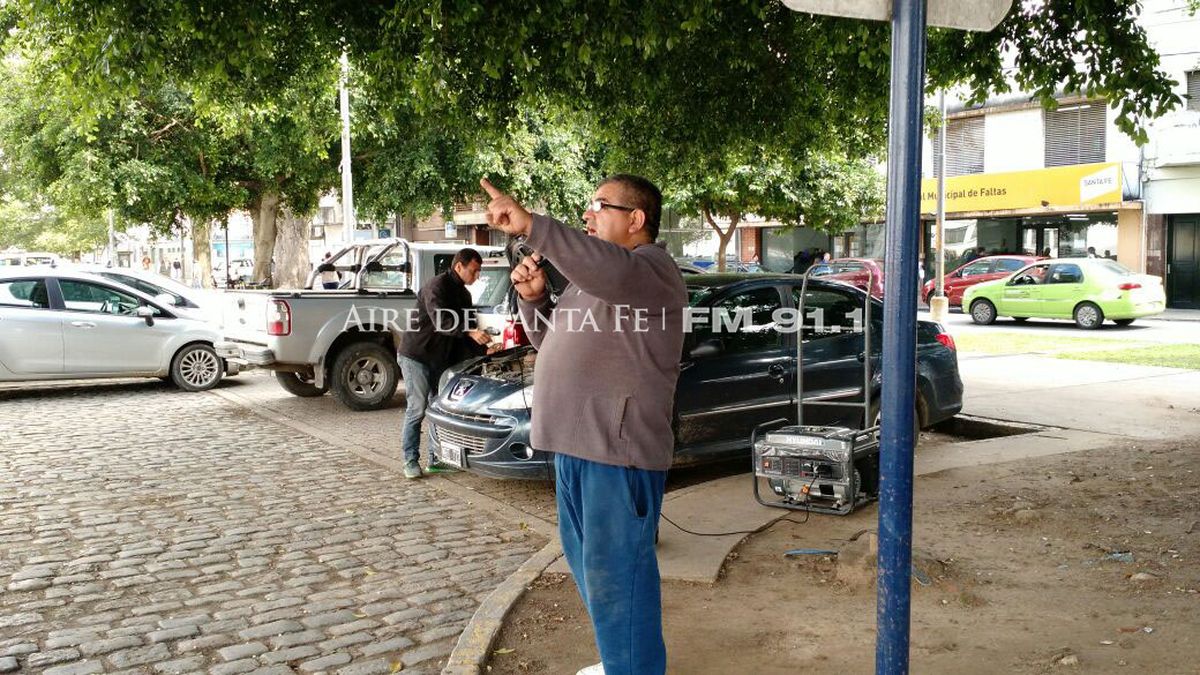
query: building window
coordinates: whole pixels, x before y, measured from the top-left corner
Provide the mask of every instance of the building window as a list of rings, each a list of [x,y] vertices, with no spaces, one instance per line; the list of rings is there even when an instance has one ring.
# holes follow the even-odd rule
[[[983,115],[971,117],[947,120],[945,127],[946,137],[946,176],[954,176],[984,173],[984,155],[985,127]],[[938,139],[935,137],[933,150],[934,178],[938,175],[941,166]]]
[[[324,239],[325,235],[325,226],[320,223],[313,223],[310,227],[310,240],[317,240]]]
[[[1106,110],[1103,102],[1089,102],[1062,106],[1058,110],[1044,112],[1045,142],[1044,160],[1046,167],[1052,167],[1101,162],[1105,161],[1106,137]]]
[[[1186,103],[1188,110],[1195,111],[1200,111],[1200,70],[1194,70],[1186,73],[1187,95],[1188,99]]]

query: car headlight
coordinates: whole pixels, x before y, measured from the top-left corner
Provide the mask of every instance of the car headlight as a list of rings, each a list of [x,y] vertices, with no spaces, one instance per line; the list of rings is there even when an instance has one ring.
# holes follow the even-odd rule
[[[500,410],[524,410],[531,407],[533,399],[533,385],[529,385],[506,396],[495,403],[489,405],[490,408]]]

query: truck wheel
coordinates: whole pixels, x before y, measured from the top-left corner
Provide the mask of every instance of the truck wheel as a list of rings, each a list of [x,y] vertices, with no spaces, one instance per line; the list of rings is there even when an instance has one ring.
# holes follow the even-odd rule
[[[184,391],[195,392],[211,389],[219,383],[224,373],[224,362],[217,355],[212,346],[202,343],[194,343],[184,347],[173,358],[170,373],[171,378],[175,385]]]
[[[328,386],[322,387],[318,387],[313,384],[312,378],[304,376],[298,373],[282,371],[276,371],[275,376],[277,381],[281,387],[291,394],[300,397],[316,397],[324,395],[328,390]]]
[[[376,342],[357,342],[345,346],[335,358],[330,378],[330,389],[337,400],[350,409],[357,411],[377,410],[383,408],[393,397],[399,382],[399,367],[391,351]]]

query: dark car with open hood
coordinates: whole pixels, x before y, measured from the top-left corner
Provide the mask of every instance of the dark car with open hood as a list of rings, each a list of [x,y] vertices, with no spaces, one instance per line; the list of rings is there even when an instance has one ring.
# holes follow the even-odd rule
[[[795,424],[797,387],[795,377],[797,332],[803,336],[805,424],[864,425],[862,408],[813,405],[822,401],[862,402],[867,339],[864,323],[865,292],[841,283],[810,280],[803,296],[803,322],[796,322],[803,278],[789,275],[702,275],[686,275],[691,326],[685,341],[675,399],[675,467],[749,455],[751,431],[761,423],[785,417]],[[554,411],[530,410],[536,377],[553,377],[554,373],[536,373],[537,352],[527,345],[466,361],[447,371],[428,415],[434,440],[433,453],[439,461],[483,475],[500,478],[550,479],[553,474],[552,454],[530,446],[530,414],[554,415]],[[953,340],[937,322],[918,321],[916,417],[921,428],[949,419],[961,409],[963,392]],[[879,401],[879,362],[882,339],[882,304],[872,298],[870,348],[874,376],[870,388],[871,401]],[[877,417],[877,403],[869,414],[873,423]]]

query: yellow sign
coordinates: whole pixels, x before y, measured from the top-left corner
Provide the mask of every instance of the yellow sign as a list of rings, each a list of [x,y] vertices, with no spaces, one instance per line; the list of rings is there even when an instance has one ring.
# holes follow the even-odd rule
[[[1068,166],[1016,172],[955,176],[946,179],[945,204],[947,213],[1024,209],[1044,207],[1069,207],[1082,205],[1118,202],[1122,201],[1121,169],[1119,162],[1108,162]],[[921,212],[930,214],[936,212],[937,178],[922,179]]]

